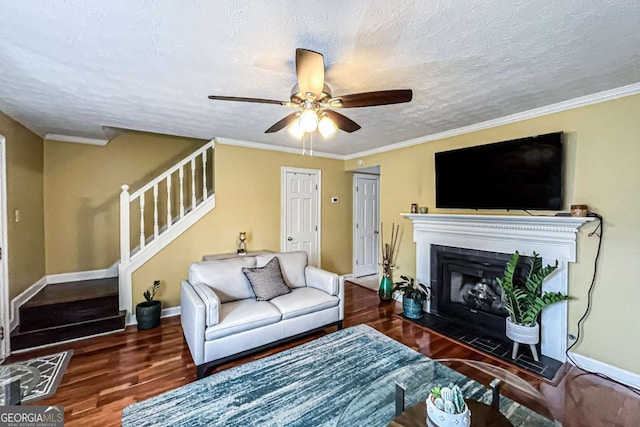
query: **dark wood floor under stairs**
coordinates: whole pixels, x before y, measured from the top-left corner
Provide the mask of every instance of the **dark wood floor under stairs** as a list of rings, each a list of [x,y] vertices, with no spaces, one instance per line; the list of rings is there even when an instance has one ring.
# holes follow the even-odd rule
[[[119,310],[118,293],[118,278],[109,278],[47,285],[19,309],[20,324],[11,334],[11,350],[15,351],[123,329],[125,324],[125,312]]]

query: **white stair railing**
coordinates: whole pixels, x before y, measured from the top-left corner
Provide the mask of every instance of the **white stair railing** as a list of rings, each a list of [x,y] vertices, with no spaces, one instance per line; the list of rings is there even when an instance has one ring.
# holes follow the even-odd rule
[[[213,160],[214,141],[212,140],[134,192],[130,194],[128,185],[121,185],[120,202],[120,235],[119,292],[121,310],[127,310],[127,323],[131,322],[132,303],[131,286],[132,272],[176,238],[208,212],[215,207]],[[132,237],[137,245],[132,248]]]
[[[120,204],[120,240],[121,262],[130,262],[163,234],[175,226],[198,207],[213,196],[212,168],[207,169],[207,160],[213,151],[213,141],[211,141],[133,193],[129,195],[129,185],[121,185]],[[136,209],[139,217],[139,244],[136,248],[131,247],[131,232],[132,228],[131,217],[132,208]],[[177,212],[172,211],[172,191],[177,193],[179,198]],[[160,206],[160,186],[164,187],[165,206]],[[160,214],[160,209],[164,210],[164,215]],[[185,181],[185,168],[188,172]],[[177,189],[173,187],[177,182]],[[163,223],[159,222],[162,217]],[[185,197],[187,191],[189,195]],[[152,213],[147,212],[152,209]]]

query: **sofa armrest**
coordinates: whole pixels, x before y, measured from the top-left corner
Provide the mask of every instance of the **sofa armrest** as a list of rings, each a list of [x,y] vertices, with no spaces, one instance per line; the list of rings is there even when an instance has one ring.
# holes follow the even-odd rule
[[[204,303],[205,305],[205,323],[206,327],[210,327],[219,323],[219,310],[221,303],[220,299],[213,289],[209,286],[203,283],[190,283],[197,294]]]
[[[308,287],[312,287],[323,291],[334,296],[340,296],[339,281],[339,277],[337,274],[312,266],[306,266],[305,271],[305,279]]]
[[[187,281],[182,281],[181,286],[181,321],[183,332],[195,364],[198,365],[204,363],[204,349],[206,321],[205,318],[205,304],[196,292],[193,286]]]

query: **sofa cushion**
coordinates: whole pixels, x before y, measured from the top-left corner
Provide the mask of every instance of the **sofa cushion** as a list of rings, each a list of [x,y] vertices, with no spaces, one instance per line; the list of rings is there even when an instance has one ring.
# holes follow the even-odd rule
[[[247,268],[243,266],[242,271],[248,279],[254,292],[257,301],[267,301],[278,296],[286,294],[291,291],[284,281],[279,264],[278,258],[276,256],[263,267]]]
[[[306,287],[300,288],[292,289],[291,293],[281,296],[275,298],[269,301],[282,313],[283,320],[300,316],[317,311],[336,306],[339,304],[339,298],[331,295],[323,291],[313,288]]]
[[[189,270],[189,283],[204,283],[213,289],[220,300],[223,303],[255,297],[251,286],[245,275],[241,272],[243,267],[255,267],[256,257],[244,257],[239,258],[199,262],[192,264]]]
[[[253,329],[280,321],[281,317],[280,311],[273,305],[269,302],[252,299],[247,299],[221,304],[219,311],[219,323],[205,329],[205,340],[212,340]]]
[[[306,287],[305,272],[305,268],[307,264],[307,253],[304,251],[295,251],[297,252],[274,253],[268,254],[264,254],[256,256],[256,267],[261,267],[267,264],[273,257],[278,257],[282,274],[287,285],[292,288]]]

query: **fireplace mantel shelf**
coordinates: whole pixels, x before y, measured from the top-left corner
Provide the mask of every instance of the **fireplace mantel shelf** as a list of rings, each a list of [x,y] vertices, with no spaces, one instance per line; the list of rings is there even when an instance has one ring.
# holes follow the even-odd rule
[[[522,229],[546,231],[574,232],[586,223],[596,219],[591,217],[539,216],[507,215],[480,215],[458,214],[418,214],[402,213],[401,215],[410,219],[415,223],[441,225],[446,225],[462,227],[504,228],[517,229]]]

